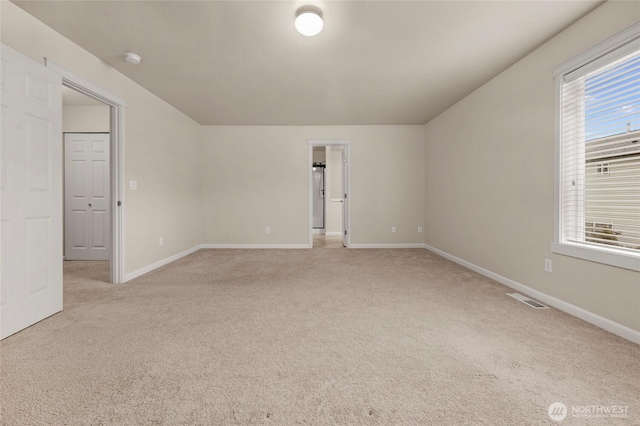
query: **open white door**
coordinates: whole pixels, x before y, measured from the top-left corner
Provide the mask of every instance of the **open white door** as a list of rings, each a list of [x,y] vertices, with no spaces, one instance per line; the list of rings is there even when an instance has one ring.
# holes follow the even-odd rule
[[[343,200],[342,211],[343,233],[342,232],[343,246],[348,248],[348,224],[348,210],[349,206],[348,181],[349,178],[348,173],[348,146],[345,145],[342,150],[342,170]]]
[[[0,278],[0,340],[62,310],[62,135],[61,76],[14,50],[1,44],[1,124],[2,132],[0,162],[0,238],[2,242],[0,250],[1,265]]]
[[[109,133],[66,133],[64,138],[65,154],[65,260],[110,260],[110,235],[109,158]]]

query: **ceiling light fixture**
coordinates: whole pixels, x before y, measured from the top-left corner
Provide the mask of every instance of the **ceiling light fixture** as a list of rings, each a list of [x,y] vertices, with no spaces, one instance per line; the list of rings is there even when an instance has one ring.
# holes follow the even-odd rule
[[[314,6],[303,6],[296,11],[295,26],[300,33],[306,36],[314,36],[321,32],[323,28],[323,15],[321,10]]]
[[[127,52],[124,56],[125,61],[135,65],[139,64],[141,61],[141,57],[135,53]]]

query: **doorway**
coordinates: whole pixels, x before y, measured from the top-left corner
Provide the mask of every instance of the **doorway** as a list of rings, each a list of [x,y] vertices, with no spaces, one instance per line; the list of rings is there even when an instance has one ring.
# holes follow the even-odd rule
[[[109,106],[63,85],[62,91],[63,169],[63,252],[64,259],[63,274],[63,286],[66,291],[74,287],[74,276],[95,275],[94,281],[110,282],[111,257],[110,186],[110,115]]]
[[[350,182],[349,176],[350,166],[350,140],[308,140],[309,150],[309,248],[317,247],[332,248],[350,246],[350,223],[349,204]]]
[[[108,187],[109,199],[106,203],[105,212],[109,212],[104,225],[109,227],[106,233],[105,249],[108,253],[108,283],[125,283],[124,244],[124,231],[123,227],[124,209],[124,112],[126,105],[125,101],[80,76],[45,58],[45,66],[59,74],[62,79],[62,86],[68,96],[83,97],[83,102],[87,102],[92,106],[100,106],[106,109],[108,116],[102,115],[101,129],[109,133],[109,144],[107,153],[108,161]]]

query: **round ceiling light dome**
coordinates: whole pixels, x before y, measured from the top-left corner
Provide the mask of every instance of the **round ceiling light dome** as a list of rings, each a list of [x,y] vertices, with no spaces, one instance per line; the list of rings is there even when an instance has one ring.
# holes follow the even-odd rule
[[[136,65],[140,63],[141,61],[141,57],[135,53],[127,52],[126,54],[125,52],[124,58],[126,62]]]
[[[295,25],[296,29],[302,34],[306,36],[314,36],[321,32],[323,28],[323,21],[322,12],[319,8],[312,6],[303,6],[297,10],[296,14]]]

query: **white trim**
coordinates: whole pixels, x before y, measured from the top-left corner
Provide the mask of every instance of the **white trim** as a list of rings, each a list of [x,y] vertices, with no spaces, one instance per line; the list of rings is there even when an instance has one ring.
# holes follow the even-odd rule
[[[202,244],[201,247],[203,249],[306,249],[311,248],[306,244]]]
[[[110,130],[112,131],[111,158],[116,160],[112,164],[111,190],[112,194],[115,198],[115,203],[112,199],[112,243],[111,282],[116,283],[125,283],[126,246],[125,242],[126,220],[125,210],[126,206],[125,175],[125,106],[111,106]],[[116,205],[119,200],[120,206]]]
[[[308,185],[309,185],[308,199],[309,205],[308,213],[309,211],[309,234],[307,248],[313,248],[313,146],[310,145],[308,148],[309,165],[308,169],[309,179]],[[326,210],[325,215],[326,217]]]
[[[68,86],[103,102],[110,105],[126,107],[126,101],[89,81],[45,57],[44,59],[46,67],[60,74],[65,82]]]
[[[346,179],[347,186],[346,191],[348,198],[346,204],[343,197],[343,209],[346,209],[346,213],[347,219],[346,218],[347,226],[346,228],[348,233],[346,236],[346,241],[343,240],[344,246],[347,248],[351,248],[352,224],[351,206],[352,200],[352,193],[351,189],[352,187],[351,183],[352,179],[351,168],[351,144],[349,140],[349,143],[344,147],[345,151],[346,165],[344,169],[346,172],[344,177],[343,175],[343,181]]]
[[[587,322],[637,344],[640,344],[640,332],[581,308],[551,296],[483,268],[424,243],[424,248],[445,258],[520,292],[528,296]]]
[[[563,118],[562,113],[562,88],[564,83],[562,77],[557,77],[555,80],[555,103],[554,144],[554,230],[554,242],[560,242],[562,233],[561,222],[561,199],[563,195],[560,184],[561,180],[560,166],[562,161],[561,148],[561,130]]]
[[[347,183],[347,191],[348,197],[351,197],[351,156],[350,152],[351,144],[351,140],[347,139],[308,139],[307,141],[309,148],[309,164],[308,169],[309,191],[308,195],[309,201],[309,229],[308,244],[306,248],[313,248],[313,163],[313,146],[343,146],[346,154],[346,177],[343,176]],[[352,230],[351,225],[351,214],[350,203],[342,206],[343,209],[347,209],[346,213],[347,219],[346,230],[347,228],[346,242],[345,247],[352,248],[351,239]],[[342,232],[338,235],[343,236]]]
[[[152,271],[188,255],[200,250],[201,246],[200,244],[189,249],[175,255],[171,256],[139,269],[133,272],[126,274],[125,282],[132,280]]]
[[[308,139],[307,142],[310,146],[338,146],[351,145],[351,140],[347,139]]]
[[[605,248],[586,246],[582,246],[579,244],[555,243],[554,241],[551,245],[551,251],[554,253],[573,257],[585,260],[609,265],[640,272],[640,256],[626,253],[616,252],[613,248],[608,250]]]
[[[325,229],[314,228],[313,231],[313,235],[325,235],[326,233]]]
[[[358,249],[403,249],[420,248],[424,248],[424,243],[382,243],[380,244],[351,244],[351,248]]]
[[[591,48],[556,67],[553,71],[553,78],[561,77],[578,69],[590,63],[627,44],[632,42],[640,36],[640,22],[636,22],[618,33]]]
[[[126,101],[67,69],[44,57],[46,67],[58,73],[62,78],[62,84],[101,102],[107,104],[110,108],[110,126],[111,142],[110,147],[111,167],[110,172],[111,206],[111,232],[110,281],[117,284],[126,282],[125,267],[125,193],[124,189],[125,151],[124,125]]]

